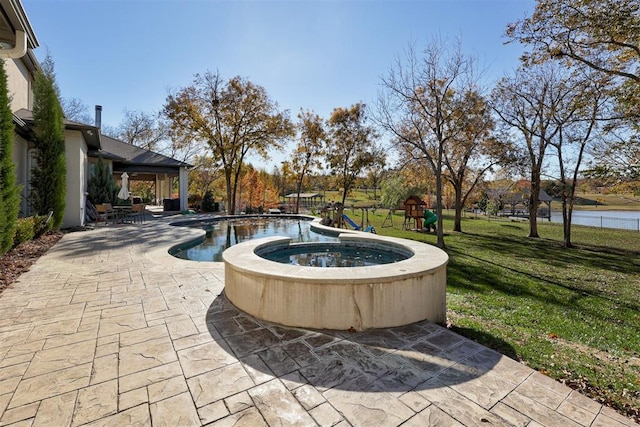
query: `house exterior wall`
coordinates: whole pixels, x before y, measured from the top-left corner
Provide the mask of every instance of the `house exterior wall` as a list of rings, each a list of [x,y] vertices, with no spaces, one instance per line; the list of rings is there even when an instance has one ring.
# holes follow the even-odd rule
[[[21,59],[4,59],[8,80],[8,88],[11,99],[11,110],[14,112],[22,108],[32,110],[33,92],[33,80],[31,74],[24,63]]]
[[[66,205],[62,228],[84,226],[86,191],[87,193],[88,173],[87,146],[80,131],[65,130],[65,153],[67,169],[66,174]]]
[[[14,169],[17,180],[17,184],[20,186],[20,196],[21,196],[19,216],[27,216],[29,212],[29,208],[27,203],[28,191],[29,168],[28,151],[29,145],[27,140],[16,134],[14,137],[14,143],[12,155],[13,155]]]
[[[31,109],[33,100],[32,87],[33,87],[32,76],[25,64],[21,59],[3,59],[7,76],[7,83],[10,100],[10,106],[12,113],[22,108]],[[29,185],[29,169],[30,165],[29,158],[29,142],[18,134],[14,134],[13,159],[17,183],[21,188],[20,192],[21,198],[19,216],[27,216],[31,213],[28,203]]]

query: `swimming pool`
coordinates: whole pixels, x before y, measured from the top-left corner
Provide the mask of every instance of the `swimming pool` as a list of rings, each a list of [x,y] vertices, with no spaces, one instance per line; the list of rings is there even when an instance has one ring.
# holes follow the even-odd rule
[[[205,229],[207,235],[202,239],[173,247],[169,252],[174,256],[185,260],[199,261],[222,262],[222,253],[228,248],[236,244],[250,240],[266,237],[278,236],[291,237],[293,242],[336,242],[337,238],[312,231],[310,225],[312,217],[242,217],[234,218],[222,217],[196,221],[190,221],[184,225]]]

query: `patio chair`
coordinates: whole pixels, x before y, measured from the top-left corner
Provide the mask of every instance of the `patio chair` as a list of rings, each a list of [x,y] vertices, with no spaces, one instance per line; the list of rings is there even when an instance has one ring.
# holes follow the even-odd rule
[[[132,205],[131,210],[126,216],[126,220],[130,221],[134,223],[137,222],[143,223],[145,219],[145,209],[146,205],[141,203],[137,203]]]
[[[113,208],[111,203],[106,203],[100,204],[95,205],[98,215],[98,220],[104,220],[106,226],[110,221],[114,224],[117,220],[117,212]]]

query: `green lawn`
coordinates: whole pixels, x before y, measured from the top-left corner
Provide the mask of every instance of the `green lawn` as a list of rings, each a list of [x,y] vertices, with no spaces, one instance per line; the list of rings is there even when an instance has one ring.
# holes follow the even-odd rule
[[[575,226],[572,240],[577,247],[573,249],[562,249],[562,226],[546,222],[539,223],[540,239],[528,239],[528,222],[466,218],[462,224],[463,233],[452,233],[452,217],[445,217],[445,241],[450,259],[448,270],[448,318],[453,330],[499,351],[573,387],[587,395],[640,421],[640,233]],[[413,239],[435,244],[435,235],[402,230],[403,213],[394,217],[394,227],[381,227],[388,211],[379,209],[375,214],[369,211],[369,219],[379,234]],[[359,209],[346,211],[358,224],[361,218]]]

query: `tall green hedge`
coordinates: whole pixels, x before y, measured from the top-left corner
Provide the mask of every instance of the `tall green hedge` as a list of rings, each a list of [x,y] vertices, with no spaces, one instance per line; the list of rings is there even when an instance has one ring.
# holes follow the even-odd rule
[[[66,171],[64,121],[63,111],[60,103],[58,90],[53,69],[53,61],[48,55],[42,66],[43,71],[36,73],[34,87],[34,102],[33,109],[36,155],[36,167],[33,171],[31,185],[32,183],[31,202],[38,215],[46,215],[53,210],[52,229],[59,229],[64,218],[66,190]]]
[[[14,129],[13,118],[10,106],[10,99],[8,93],[7,75],[4,65],[4,61],[0,60],[0,173],[0,255],[6,253],[13,245],[13,241],[19,209],[19,188],[16,183],[16,178],[12,156],[14,137]]]

